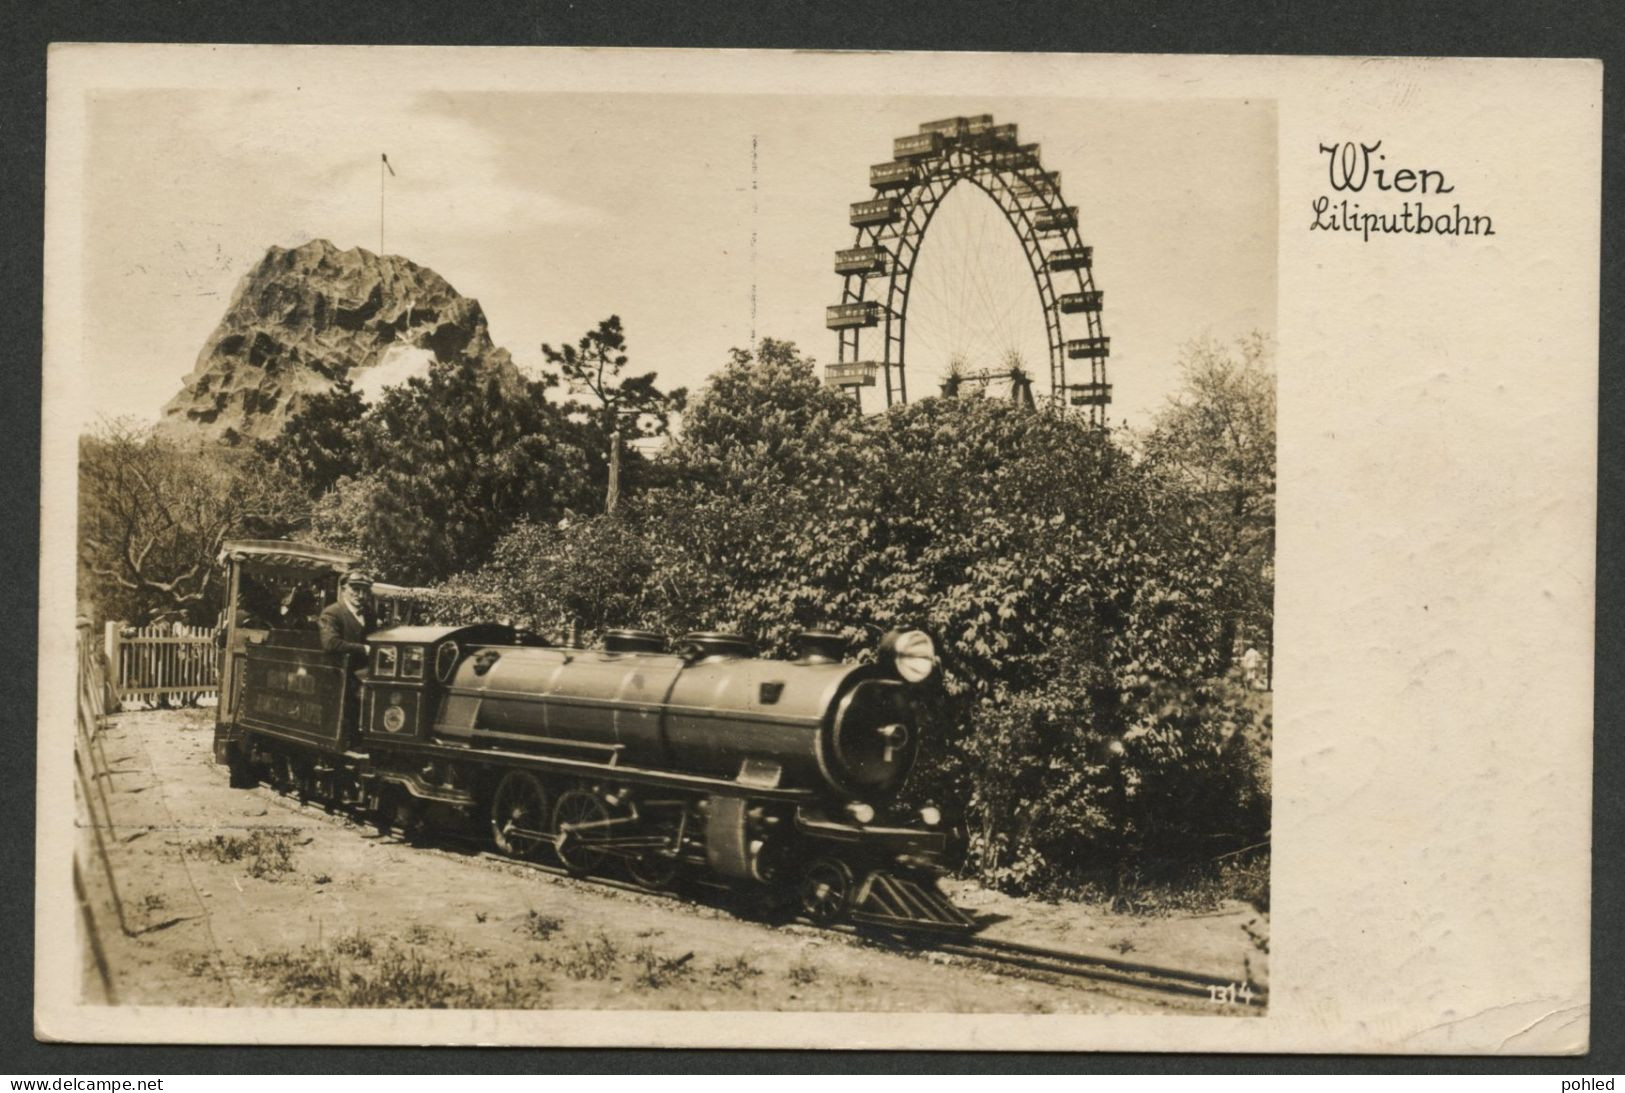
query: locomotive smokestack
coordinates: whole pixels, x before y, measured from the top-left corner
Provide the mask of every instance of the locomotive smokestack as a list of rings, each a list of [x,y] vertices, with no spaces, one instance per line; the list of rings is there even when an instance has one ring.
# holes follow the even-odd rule
[[[809,663],[835,663],[842,660],[849,643],[844,635],[836,631],[816,630],[807,630],[796,634],[794,641],[798,656]]]

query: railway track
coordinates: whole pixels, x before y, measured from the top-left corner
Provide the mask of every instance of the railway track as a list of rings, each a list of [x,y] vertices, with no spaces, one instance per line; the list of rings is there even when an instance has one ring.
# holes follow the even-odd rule
[[[849,924],[821,925],[801,915],[789,920],[805,930],[857,940],[879,948],[914,955],[941,953],[1052,977],[1125,985],[1153,991],[1203,998],[1215,1003],[1262,1009],[1268,1005],[1268,991],[1261,986],[1218,975],[1114,958],[1099,954],[1063,950],[974,935],[961,937],[924,933],[911,933]],[[571,876],[565,869],[544,863],[516,860],[491,851],[480,851],[474,856],[500,864],[525,868],[562,878]],[[591,883],[681,904],[687,902],[675,893],[658,891],[612,878],[593,877]]]
[[[1268,991],[1262,986],[1217,975],[1121,959],[1100,954],[1063,950],[977,935],[962,936],[901,931],[853,924],[821,925],[801,916],[782,920],[807,931],[856,941],[885,950],[917,956],[939,953],[1056,979],[1073,979],[1127,986],[1150,991],[1207,999],[1215,1004],[1258,1010],[1268,1005]],[[443,833],[418,848],[457,860],[478,860],[505,867],[523,869],[566,880],[578,879],[562,866],[514,858],[483,847],[479,840]],[[611,877],[593,876],[587,884],[692,907],[693,901],[676,892],[653,889]],[[288,809],[337,820],[352,817],[262,786],[266,798]],[[706,885],[720,893],[730,891],[723,885]]]
[[[1155,991],[1207,998],[1216,1004],[1233,1004],[1248,1007],[1267,1007],[1268,991],[1257,985],[1210,974],[1117,959],[1098,954],[1068,951],[973,935],[962,939],[931,942],[930,951],[937,951],[1054,976],[1128,985]]]

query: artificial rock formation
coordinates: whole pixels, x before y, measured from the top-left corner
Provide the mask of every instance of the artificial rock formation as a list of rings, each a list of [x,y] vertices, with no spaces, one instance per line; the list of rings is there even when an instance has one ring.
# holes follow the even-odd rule
[[[507,351],[493,345],[479,302],[462,296],[435,272],[396,255],[380,256],[360,248],[341,251],[325,240],[315,240],[291,250],[273,246],[237,287],[225,316],[205,344],[183,388],[163,409],[162,425],[168,431],[229,441],[273,437],[311,394],[328,391],[342,377],[364,387],[367,372],[407,348],[425,351],[438,361],[472,360],[517,388],[521,378]]]

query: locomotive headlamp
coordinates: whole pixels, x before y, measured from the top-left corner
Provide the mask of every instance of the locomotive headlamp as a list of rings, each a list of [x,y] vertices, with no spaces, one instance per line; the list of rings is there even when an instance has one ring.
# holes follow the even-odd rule
[[[860,824],[867,824],[875,818],[876,811],[872,805],[861,802],[853,802],[846,805],[846,810],[853,819]]]
[[[928,826],[936,826],[940,823],[942,818],[940,810],[934,806],[925,806],[920,811],[920,820]]]
[[[900,677],[907,683],[918,684],[928,679],[937,668],[937,659],[934,644],[929,635],[920,630],[892,631],[883,640],[880,647],[881,658],[890,662]]]

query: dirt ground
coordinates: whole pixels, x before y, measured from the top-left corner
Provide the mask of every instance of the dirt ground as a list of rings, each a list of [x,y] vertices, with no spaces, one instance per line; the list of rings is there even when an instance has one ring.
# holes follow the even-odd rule
[[[96,814],[112,817],[105,835],[114,881],[96,867],[87,880],[116,1002],[156,1005],[679,1009],[1056,1013],[1256,1013],[1262,1011],[1121,985],[1047,979],[941,953],[902,953],[810,927],[762,924],[710,903],[685,902],[564,877],[450,848],[417,848],[263,788],[233,791],[211,757],[212,710],[134,712],[117,715],[102,736],[108,774],[97,780]],[[993,919],[986,935],[1216,974],[1267,985],[1267,916],[1242,903],[1201,915],[1150,917],[1111,914],[1095,906],[1025,902],[963,882],[949,882],[950,896],[970,912]],[[88,959],[82,983],[87,1002],[106,999],[100,977]],[[120,930],[113,900],[114,886],[131,933]],[[85,862],[100,862],[87,844]]]

